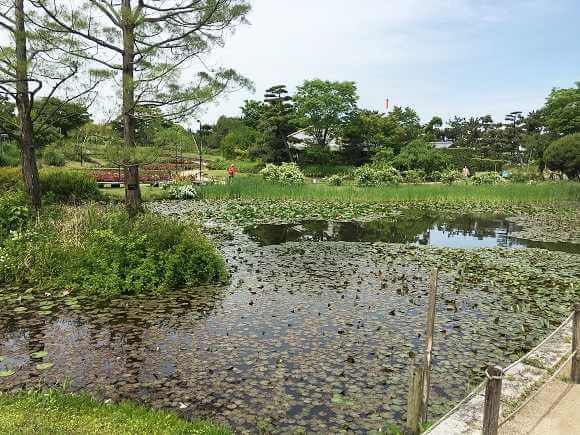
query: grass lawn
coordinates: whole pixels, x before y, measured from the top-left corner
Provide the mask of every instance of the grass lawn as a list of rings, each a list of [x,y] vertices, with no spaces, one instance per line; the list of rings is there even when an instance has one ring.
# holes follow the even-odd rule
[[[166,192],[160,188],[142,184],[140,187],[141,191],[142,199],[147,202],[152,201],[166,199]],[[125,191],[124,186],[120,188],[104,188],[99,190],[107,197],[117,200],[124,200],[125,196]]]
[[[66,434],[231,434],[227,428],[205,422],[188,422],[171,413],[148,409],[132,403],[110,404],[99,403],[84,395],[67,395],[55,390],[45,392],[32,391],[13,394],[0,394],[0,433],[47,434],[51,433]]]
[[[521,203],[545,203],[580,202],[580,183],[572,182],[562,182],[531,184],[522,184],[510,183],[494,185],[434,184],[404,184],[396,186],[360,187],[354,185],[332,186],[325,183],[314,184],[309,182],[298,186],[290,186],[268,183],[257,176],[251,177],[237,177],[231,185],[210,185],[200,188],[201,197],[208,199],[221,199],[236,198],[251,199],[255,198],[262,199],[323,200],[351,202],[427,201]]]

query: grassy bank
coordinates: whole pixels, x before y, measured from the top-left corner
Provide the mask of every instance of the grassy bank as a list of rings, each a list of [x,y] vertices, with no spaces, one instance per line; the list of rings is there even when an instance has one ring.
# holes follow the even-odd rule
[[[188,434],[230,434],[227,428],[204,422],[189,422],[181,419],[172,413],[152,410],[130,403],[110,405],[97,402],[87,396],[67,395],[57,391],[42,392],[33,391],[14,394],[0,394],[0,433],[45,434],[49,433],[70,434]]]
[[[237,178],[231,185],[209,185],[200,189],[200,195],[206,199],[227,199],[231,198],[254,199],[326,200],[352,202],[426,201],[479,201],[521,203],[547,203],[580,202],[580,184],[572,182],[529,184],[515,184],[510,183],[498,185],[428,184],[373,187],[359,187],[351,185],[341,186],[330,186],[326,184],[306,184],[298,186],[286,186],[265,182],[256,176],[252,178]]]

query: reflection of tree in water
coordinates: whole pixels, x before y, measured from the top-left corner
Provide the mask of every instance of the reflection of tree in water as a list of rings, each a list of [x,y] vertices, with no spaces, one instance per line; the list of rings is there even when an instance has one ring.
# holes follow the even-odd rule
[[[458,235],[475,237],[479,239],[490,238],[496,238],[498,246],[509,246],[509,227],[502,218],[484,218],[472,215],[460,215],[449,219],[444,222],[437,225],[437,229],[446,233],[451,236]]]
[[[419,214],[415,213],[410,213],[395,220],[382,219],[369,222],[342,222],[320,221],[305,221],[300,223],[279,225],[273,224],[258,225],[247,229],[248,234],[265,245],[273,245],[287,242],[306,241],[331,241],[366,242],[413,243],[417,242],[425,244],[428,242],[428,232],[438,219],[424,212]]]

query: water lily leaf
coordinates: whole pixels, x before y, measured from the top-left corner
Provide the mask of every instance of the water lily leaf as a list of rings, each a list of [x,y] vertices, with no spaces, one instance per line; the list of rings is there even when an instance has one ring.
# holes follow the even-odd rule
[[[22,313],[27,311],[28,309],[25,307],[18,307],[14,309],[14,312],[18,313]]]
[[[1,370],[0,373],[0,378],[9,377],[15,374],[16,372],[13,370],[8,369],[6,370]]]
[[[44,351],[39,351],[31,354],[31,357],[35,359],[41,359],[47,356],[48,356],[48,352]]]
[[[52,363],[41,363],[36,365],[36,369],[41,371],[46,370],[47,370],[53,367],[55,365]]]

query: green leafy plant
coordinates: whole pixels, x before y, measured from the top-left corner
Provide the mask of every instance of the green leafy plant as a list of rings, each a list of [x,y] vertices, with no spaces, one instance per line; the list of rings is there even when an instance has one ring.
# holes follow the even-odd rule
[[[189,199],[194,199],[198,197],[197,192],[195,188],[191,183],[185,182],[173,182],[162,185],[162,188],[167,194],[170,199],[180,200]]]
[[[283,163],[282,165],[278,166],[269,163],[260,173],[267,182],[277,183],[287,185],[299,185],[304,183],[304,175],[295,163]]]
[[[473,184],[480,185],[485,184],[490,185],[507,182],[507,180],[503,179],[499,173],[495,172],[479,172],[469,179],[469,182]]]
[[[452,169],[451,169],[441,173],[441,181],[448,184],[458,183],[464,181],[465,179],[460,171]]]
[[[333,175],[329,177],[328,177],[327,181],[329,185],[334,186],[341,186],[343,183],[343,177],[342,177],[338,175]]]
[[[62,167],[66,165],[66,160],[64,154],[52,147],[48,147],[43,153],[43,158],[46,163],[50,166],[57,167]]]
[[[59,170],[53,169],[53,170],[40,171],[41,190],[50,199],[59,202],[72,202],[96,200],[103,198],[99,190],[95,178],[87,173],[81,171]]]
[[[393,167],[386,165],[364,165],[355,170],[354,176],[358,185],[363,186],[395,185],[400,183],[402,180],[400,173]]]
[[[10,191],[0,194],[0,243],[12,232],[19,231],[24,227],[30,216],[30,211],[24,193],[20,191]]]
[[[552,143],[546,150],[544,154],[544,160],[547,167],[552,170],[559,170],[565,174],[571,179],[577,179],[580,175],[580,133],[575,133],[564,137]]]
[[[37,220],[30,222],[25,230],[11,235],[4,243],[0,255],[3,260],[0,264],[0,282],[15,285],[30,285],[44,290],[65,289],[104,296],[150,292],[216,283],[225,279],[227,275],[223,260],[213,245],[191,225],[152,214],[143,214],[131,220],[124,209],[93,205],[85,207],[63,206],[46,213]]]
[[[404,181],[407,183],[420,183],[425,181],[426,176],[425,171],[419,169],[404,171]]]

